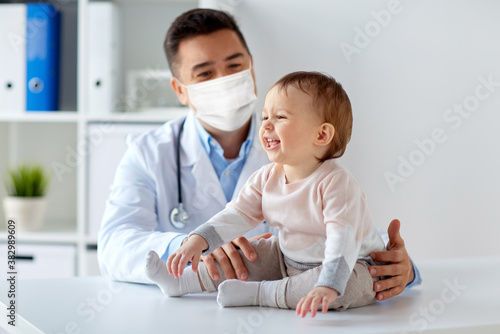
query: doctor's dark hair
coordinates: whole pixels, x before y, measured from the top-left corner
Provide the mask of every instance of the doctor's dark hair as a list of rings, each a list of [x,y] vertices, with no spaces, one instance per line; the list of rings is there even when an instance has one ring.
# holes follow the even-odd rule
[[[341,157],[345,153],[346,147],[351,137],[353,120],[351,104],[348,96],[341,84],[337,82],[334,78],[328,75],[317,72],[307,72],[301,71],[291,73],[286,75],[277,81],[271,88],[276,86],[280,92],[288,94],[287,89],[291,86],[301,90],[312,98],[312,105],[314,109],[318,110],[323,118],[324,122],[332,124],[335,129],[335,133],[328,149],[324,156],[319,159],[322,162],[329,159]]]
[[[209,9],[194,9],[184,13],[177,17],[168,30],[164,43],[164,48],[168,63],[171,70],[174,75],[178,75],[177,70],[177,58],[179,45],[183,40],[198,36],[212,33],[220,30],[227,29],[234,31],[249,54],[250,52],[243,36],[234,18],[228,13],[221,11]]]

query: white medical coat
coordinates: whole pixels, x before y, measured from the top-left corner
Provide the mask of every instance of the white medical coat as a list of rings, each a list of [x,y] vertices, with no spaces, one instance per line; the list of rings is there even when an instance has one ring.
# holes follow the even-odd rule
[[[161,256],[165,251],[170,241],[181,233],[188,233],[223,209],[227,203],[223,190],[209,158],[201,143],[195,125],[194,113],[190,111],[186,119],[180,143],[180,158],[183,204],[190,216],[190,222],[184,230],[175,229],[170,222],[170,211],[178,205],[177,166],[176,162],[177,138],[184,116],[166,123],[154,131],[148,132],[133,140],[118,167],[107,203],[98,238],[98,257],[102,274],[112,279],[132,282],[149,283],[144,273],[145,257],[149,250],[154,250]],[[251,174],[269,161],[257,135],[258,130],[232,196],[236,196],[243,185]],[[262,224],[252,232],[252,236],[270,231],[267,224]]]

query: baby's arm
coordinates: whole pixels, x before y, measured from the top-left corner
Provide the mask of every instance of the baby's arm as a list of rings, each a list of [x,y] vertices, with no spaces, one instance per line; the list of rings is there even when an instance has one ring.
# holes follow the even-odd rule
[[[309,292],[307,296],[303,297],[299,302],[296,309],[296,314],[304,318],[310,310],[311,312],[311,317],[315,317],[317,311],[320,304],[322,307],[322,313],[327,313],[329,304],[333,302],[337,299],[338,295],[337,291],[331,288],[322,286],[317,286]]]
[[[201,253],[209,247],[208,242],[202,237],[193,233],[185,243],[168,258],[167,263],[167,268],[170,275],[174,275],[175,278],[177,278],[183,274],[183,271],[188,262],[192,262],[192,270],[196,273],[198,269],[198,264],[200,260]]]

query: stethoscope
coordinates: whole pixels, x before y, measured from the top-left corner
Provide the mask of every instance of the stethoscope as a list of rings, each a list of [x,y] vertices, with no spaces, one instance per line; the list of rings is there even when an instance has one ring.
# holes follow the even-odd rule
[[[181,191],[182,188],[181,183],[180,153],[180,141],[181,137],[184,127],[185,119],[184,119],[179,129],[179,132],[177,137],[176,150],[177,177],[178,193],[178,206],[173,208],[170,214],[170,221],[173,227],[179,229],[184,229],[190,221],[189,213],[183,208],[183,203]]]

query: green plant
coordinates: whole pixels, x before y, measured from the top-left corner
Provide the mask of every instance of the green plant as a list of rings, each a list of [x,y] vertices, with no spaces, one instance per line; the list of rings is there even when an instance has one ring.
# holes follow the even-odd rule
[[[8,173],[7,190],[9,196],[24,197],[40,197],[45,195],[50,178],[42,165],[38,164],[23,164],[15,168],[10,169]]]

